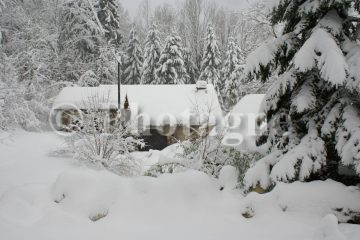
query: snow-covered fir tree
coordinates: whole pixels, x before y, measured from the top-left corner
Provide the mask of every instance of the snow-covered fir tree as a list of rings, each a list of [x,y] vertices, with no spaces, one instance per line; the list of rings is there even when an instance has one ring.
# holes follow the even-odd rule
[[[243,67],[242,66],[239,57],[239,53],[240,51],[233,38],[229,38],[228,43],[225,61],[221,73],[221,82],[225,83],[224,90],[223,88],[222,95],[223,99],[224,109],[229,110],[237,103],[239,99],[240,87],[240,82],[241,80]]]
[[[105,31],[105,35],[107,39],[107,41],[114,45],[118,47],[122,44],[123,37],[120,28],[120,27],[119,5],[117,0],[99,0],[95,7],[97,8],[97,15],[100,22]]]
[[[149,31],[147,37],[145,44],[144,54],[144,58],[143,71],[141,81],[142,84],[151,84],[155,83],[156,78],[156,74],[155,71],[158,67],[158,63],[160,58],[161,49],[161,45],[159,35],[159,33],[156,25],[152,25],[152,26]]]
[[[85,72],[80,78],[77,84],[78,86],[83,87],[96,87],[100,85],[100,84],[96,75],[93,71],[89,70],[90,71]]]
[[[135,29],[132,29],[130,35],[128,45],[126,51],[126,56],[124,61],[123,82],[125,84],[140,84],[142,71],[143,59],[142,52],[140,44],[138,40],[137,33]]]
[[[188,78],[186,82],[186,84],[195,84],[199,76],[198,69],[196,66],[196,64],[194,63],[192,55],[190,50],[188,50],[190,49],[186,47],[184,48],[183,49],[183,53],[184,63],[186,70],[186,71],[188,74]]]
[[[174,33],[166,39],[166,44],[161,54],[159,61],[159,66],[156,70],[156,84],[184,84],[188,78],[188,74],[187,74],[183,58],[181,39],[179,36]]]
[[[360,28],[359,5],[354,0],[332,1],[310,0],[300,1],[279,0],[274,2],[271,18],[272,24],[284,23],[283,34],[265,43],[251,54],[247,60],[246,71],[265,81],[270,77],[279,74],[278,78],[268,91],[266,95],[266,111],[268,122],[268,134],[261,137],[259,143],[266,142],[268,149],[268,155],[257,162],[246,174],[246,183],[249,188],[259,185],[264,188],[268,188],[278,181],[288,182],[298,180],[302,181],[329,177],[339,180],[344,179],[339,175],[338,167],[343,165],[351,168],[360,176],[360,110],[359,106],[360,80],[360,42],[355,30]]]
[[[75,54],[83,58],[87,58],[94,54],[98,52],[98,47],[102,40],[102,35],[104,30],[99,22],[97,17],[94,13],[94,8],[91,4],[92,1],[84,0],[70,0],[64,4],[63,9],[61,26],[60,37],[59,41],[61,49],[71,49],[76,51]]]
[[[77,82],[84,73],[89,70],[96,72],[96,64],[95,62],[99,60],[99,55],[101,50],[100,46],[105,43],[104,34],[104,30],[96,15],[94,6],[92,5],[93,1],[83,0],[71,0],[66,2],[61,7],[60,18],[60,28],[58,44],[59,50],[59,67],[63,72],[63,76],[60,76],[66,81]]]
[[[221,56],[216,37],[213,27],[210,24],[207,29],[207,35],[205,43],[204,51],[202,59],[201,69],[201,73],[199,79],[205,81],[214,85],[220,95],[221,88],[222,90],[223,85],[220,81],[221,60]]]

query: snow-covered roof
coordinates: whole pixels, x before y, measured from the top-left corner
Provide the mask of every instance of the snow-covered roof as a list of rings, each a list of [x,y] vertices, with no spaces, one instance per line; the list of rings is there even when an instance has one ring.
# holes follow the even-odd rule
[[[225,119],[229,120],[228,126],[226,126],[224,139],[226,139],[225,143],[233,146],[239,149],[249,150],[253,150],[257,149],[256,144],[256,135],[255,131],[256,125],[256,118],[264,112],[264,102],[265,94],[250,94],[245,96],[237,103],[233,109]],[[238,118],[242,121],[234,120]]]
[[[195,83],[194,85],[121,85],[121,101],[122,107],[126,96],[128,96],[130,107],[136,103],[138,114],[146,114],[150,117],[151,125],[156,125],[157,119],[161,116],[168,114],[174,116],[178,123],[191,114],[198,113],[206,113],[210,112],[218,119],[222,117],[222,111],[213,85],[208,84],[206,89],[201,89],[197,90]],[[55,109],[60,109],[62,110],[71,109],[75,106],[80,109],[85,109],[89,107],[88,101],[95,98],[101,101],[101,109],[117,109],[118,85],[102,85],[98,87],[65,87],[56,98],[53,105]]]
[[[249,94],[245,96],[234,106],[234,107],[231,112],[232,113],[253,113],[258,114],[256,113],[261,113],[264,111],[264,107],[263,103],[265,96],[265,94]]]

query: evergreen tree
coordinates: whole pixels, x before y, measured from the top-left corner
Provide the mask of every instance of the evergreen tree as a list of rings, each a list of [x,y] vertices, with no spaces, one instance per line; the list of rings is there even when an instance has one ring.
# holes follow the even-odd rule
[[[160,58],[161,46],[159,35],[159,33],[156,25],[153,25],[150,29],[148,33],[145,45],[144,56],[144,61],[143,72],[141,82],[143,84],[151,84],[155,83],[156,77],[155,71],[158,67],[158,63]]]
[[[108,42],[118,47],[122,44],[123,37],[120,31],[120,20],[119,11],[120,7],[117,0],[99,0],[96,6],[97,10],[98,8],[97,15],[99,20],[103,27],[105,31],[105,35]]]
[[[71,49],[71,51],[75,51],[74,55],[80,55],[81,58],[94,58],[92,55],[98,53],[99,47],[102,41],[102,28],[97,21],[96,16],[93,12],[93,7],[89,5],[90,1],[86,0],[72,0],[65,3],[63,9],[60,35],[59,40],[61,50]]]
[[[240,83],[242,75],[242,68],[238,53],[240,51],[238,47],[235,43],[233,38],[229,38],[228,42],[229,41],[226,53],[226,57],[223,68],[221,72],[221,82],[225,83],[224,90],[223,88],[222,95],[223,99],[224,109],[229,110],[237,103],[239,99],[240,89]]]
[[[338,171],[339,165],[344,165],[353,169],[355,173],[360,174],[360,110],[359,106],[360,62],[360,46],[354,31],[359,25],[359,10],[352,0],[334,1],[307,0],[299,1],[281,0],[274,3],[271,19],[273,25],[281,22],[284,26],[283,34],[274,39],[267,42],[250,55],[247,60],[246,72],[251,73],[265,81],[270,77],[279,73],[279,77],[266,94],[266,111],[268,122],[268,134],[261,137],[259,143],[266,142],[269,154],[258,162],[247,172],[245,180],[248,187],[253,187],[260,185],[265,189],[278,181],[288,182],[298,180],[303,181],[316,178],[324,179],[329,177],[339,180],[343,180]]]
[[[220,94],[221,89],[223,88],[223,84],[220,81],[221,56],[217,42],[214,30],[212,26],[213,25],[209,25],[207,29],[207,36],[204,51],[202,60],[201,73],[199,79],[200,80],[205,81],[214,85],[218,93]]]
[[[130,35],[127,49],[126,50],[126,57],[124,63],[124,69],[123,74],[124,84],[140,84],[141,78],[143,60],[142,51],[138,40],[136,31],[132,28]]]
[[[63,4],[61,14],[60,31],[58,44],[60,52],[59,55],[59,67],[64,72],[63,76],[61,76],[65,81],[78,82],[82,75],[89,70],[96,71],[96,66],[95,62],[99,59],[100,47],[104,42],[103,29],[99,23],[96,15],[93,10],[92,1],[84,0],[71,0]]]
[[[192,58],[192,55],[189,49],[185,47],[183,50],[184,63],[186,70],[186,71],[188,74],[188,79],[186,82],[186,84],[195,84],[199,76],[198,70]]]
[[[156,84],[184,84],[188,78],[188,75],[185,68],[183,57],[181,42],[181,38],[174,33],[167,38],[165,46],[161,54],[159,61],[159,66],[156,70]]]

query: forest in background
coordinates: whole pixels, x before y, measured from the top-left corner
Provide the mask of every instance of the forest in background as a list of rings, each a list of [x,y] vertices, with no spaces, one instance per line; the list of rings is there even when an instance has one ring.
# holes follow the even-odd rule
[[[122,58],[122,83],[127,84],[149,84],[194,83],[199,79],[206,80],[217,85],[220,98],[231,95],[223,104],[224,108],[230,108],[243,94],[261,92],[267,87],[258,82],[248,82],[242,73],[246,56],[274,33],[264,11],[263,3],[255,3],[245,10],[229,10],[211,1],[199,0],[186,0],[176,6],[165,4],[150,8],[149,1],[144,0],[140,5],[137,16],[133,20],[118,0],[0,0],[0,129],[5,130],[19,125],[28,130],[34,130],[45,127],[52,101],[62,87],[75,85],[84,86],[96,86],[100,84],[115,84],[117,77],[117,60]],[[174,56],[168,53],[176,46],[177,52]],[[168,67],[168,58],[173,59],[173,64]],[[234,93],[225,89],[237,89]],[[166,68],[169,72],[159,71]]]

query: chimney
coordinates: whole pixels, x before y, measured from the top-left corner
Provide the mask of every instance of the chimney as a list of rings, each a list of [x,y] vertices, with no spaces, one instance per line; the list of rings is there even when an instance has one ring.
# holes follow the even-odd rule
[[[197,81],[196,86],[196,90],[198,91],[202,90],[206,90],[207,88],[207,82],[205,81]]]

